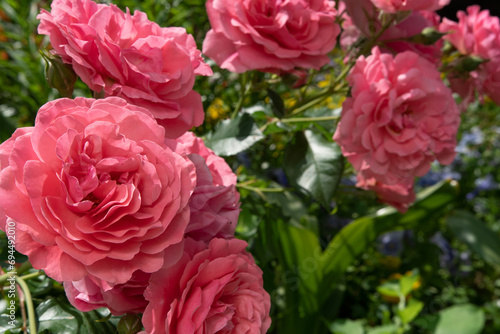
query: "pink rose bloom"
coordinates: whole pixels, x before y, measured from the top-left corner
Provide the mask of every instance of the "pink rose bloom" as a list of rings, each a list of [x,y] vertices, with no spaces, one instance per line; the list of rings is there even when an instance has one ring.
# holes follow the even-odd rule
[[[468,6],[467,12],[462,11],[458,11],[457,16],[460,22],[455,22],[448,19],[444,18],[440,26],[440,31],[449,33],[443,37],[451,43],[461,54],[468,55],[475,55],[485,59],[490,59],[500,56],[500,25],[499,18],[495,16],[491,16],[488,10],[481,11],[478,5]]]
[[[443,37],[450,42],[461,54],[469,56],[471,55],[476,56],[488,61],[482,64],[475,70],[468,73],[457,73],[453,72],[449,74],[449,78],[452,89],[460,95],[464,99],[463,109],[474,99],[477,92],[481,101],[484,95],[491,98],[495,103],[500,104],[500,22],[498,17],[491,16],[488,10],[481,11],[479,5],[474,5],[467,8],[467,12],[460,11],[456,14],[460,22],[454,22],[445,18],[440,26],[440,31],[450,33]]]
[[[420,10],[435,11],[449,4],[450,0],[371,0],[372,3],[379,9],[385,12],[390,13],[395,13],[399,11]]]
[[[58,281],[78,281],[90,274],[113,285],[128,282],[136,270],[153,273],[162,267],[166,253],[175,258],[182,250],[178,245],[183,239],[190,215],[188,201],[196,183],[195,169],[191,161],[168,148],[164,142],[165,131],[145,109],[128,103],[120,98],[112,97],[101,100],[78,98],[74,100],[60,99],[48,103],[39,110],[34,127],[17,130],[11,138],[0,145],[1,166],[0,177],[0,206],[6,216],[17,223],[16,246],[18,251],[28,256],[33,267],[44,270],[47,275]]]
[[[435,64],[439,63],[441,57],[442,39],[431,45],[422,44],[409,41],[405,41],[405,39],[421,34],[425,28],[434,28],[438,29],[441,18],[435,12],[427,11],[413,11],[409,16],[397,24],[390,27],[383,33],[379,40],[381,49],[389,51],[395,54],[407,51],[413,51]]]
[[[270,297],[263,287],[262,271],[255,263],[253,257],[245,251],[247,242],[236,239],[213,239],[208,246],[204,243],[187,239],[185,252],[180,261],[171,266],[166,266],[152,275],[145,296],[149,303],[143,315],[142,321],[145,328],[143,334],[188,333],[204,334],[227,333],[265,334],[270,326],[271,320],[269,316],[270,306]]]
[[[236,0],[207,0],[206,5],[207,11],[212,28],[207,34],[203,44],[203,53],[214,60],[221,67],[230,71],[239,73],[256,69],[264,71],[278,72],[282,71],[291,72],[298,68],[307,69],[312,68],[317,69],[331,61],[327,55],[336,46],[336,39],[340,32],[340,27],[335,21],[336,12],[334,1],[326,0],[294,0],[280,1],[276,0],[264,1]]]
[[[190,221],[186,229],[187,236],[196,240],[202,240],[208,243],[213,237],[222,238],[233,238],[240,210],[240,205],[239,200],[240,196],[235,187],[237,178],[223,158],[219,157],[210,149],[206,147],[202,139],[196,137],[192,132],[188,132],[177,139],[177,152],[183,151],[195,165],[196,169],[197,181],[195,189],[189,201],[189,204],[191,212]]]
[[[67,298],[74,307],[81,311],[86,312],[103,307],[109,308],[112,314],[116,316],[122,315],[128,313],[143,313],[148,303],[143,295],[148,284],[152,274],[137,270],[127,282],[119,284],[114,284],[100,279],[92,275],[89,275],[82,279],[77,281],[68,281],[64,282],[64,286]],[[170,266],[179,260],[184,250],[184,241],[173,246],[166,254],[163,265]]]
[[[74,307],[83,312],[87,312],[93,310],[103,307],[109,308],[112,314],[116,316],[122,315],[128,313],[143,313],[148,303],[143,295],[148,283],[149,278],[151,274],[140,271],[136,271],[128,282],[111,286],[105,281],[97,279],[92,276],[88,276],[78,281],[70,282],[64,282],[64,286],[67,298]]]
[[[38,32],[49,36],[55,53],[61,56],[64,62],[70,64],[81,79],[95,92],[104,91],[106,96],[119,96],[131,103],[142,106],[150,111],[161,125],[167,129],[166,135],[170,138],[175,138],[194,126],[200,126],[205,118],[200,95],[192,90],[196,75],[211,75],[212,71],[204,62],[192,36],[187,34],[183,28],[162,28],[155,23],[148,20],[146,14],[138,11],[131,15],[128,11],[124,13],[114,5],[97,4],[90,0],[53,0],[51,13],[43,10],[38,16],[40,22]]]
[[[349,18],[348,24],[342,28],[344,29],[351,24],[353,24],[361,31],[364,36],[373,36],[377,34],[380,30],[382,26],[378,19],[379,15],[379,12],[376,7],[372,4],[370,0],[343,0],[345,7],[346,14]],[[354,32],[349,30],[348,34],[354,36]]]
[[[452,162],[455,155],[456,135],[460,121],[460,114],[449,89],[444,85],[437,70],[433,64],[411,51],[407,51],[394,57],[389,54],[381,54],[378,48],[373,48],[371,56],[359,58],[347,78],[352,88],[352,96],[347,98],[343,105],[342,117],[333,138],[341,147],[343,153],[357,171],[370,174],[377,182],[385,185],[408,184],[414,177],[426,174],[430,168],[430,163],[436,159],[441,163],[448,164]]]
[[[375,191],[379,200],[394,207],[402,213],[406,212],[411,204],[415,201],[416,197],[413,187],[413,180],[409,180],[405,183],[399,183],[391,185],[384,184],[376,181],[375,177],[370,177],[370,172],[360,173],[356,176],[358,181],[356,185],[358,187],[367,190]]]

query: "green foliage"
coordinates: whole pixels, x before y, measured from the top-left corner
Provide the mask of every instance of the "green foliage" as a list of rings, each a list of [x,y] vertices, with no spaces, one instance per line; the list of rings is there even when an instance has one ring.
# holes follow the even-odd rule
[[[284,164],[287,175],[299,188],[304,190],[321,203],[326,208],[330,207],[330,202],[340,182],[342,175],[344,164],[344,160],[342,154],[338,145],[326,140],[322,134],[317,134],[310,130],[306,130],[303,132],[296,132],[294,140],[289,143],[285,149]]]
[[[116,326],[108,319],[110,315],[108,309],[103,309],[87,312],[81,312],[75,309],[65,301],[57,298],[49,298],[38,306],[36,310],[38,318],[38,330],[40,334],[48,334],[52,333],[67,334],[105,333],[112,333],[116,332]]]
[[[236,116],[235,118],[222,121],[219,124],[215,129],[213,133],[208,134],[206,141],[206,145],[212,149],[217,154],[221,156],[228,156],[237,154],[247,149],[260,140],[264,138],[263,134],[256,125],[250,115],[246,113],[243,113]]]
[[[461,210],[448,218],[447,223],[450,229],[455,235],[457,239],[465,243],[483,259],[491,265],[499,269],[500,265],[500,237],[493,231],[469,212]]]
[[[296,78],[266,73],[231,74],[213,65],[214,77],[197,79],[195,89],[202,95],[207,117],[205,124],[195,130],[217,154],[224,156],[237,175],[242,202],[236,236],[249,242],[249,249],[263,271],[265,288],[271,294],[273,323],[269,333],[351,334],[416,333],[452,334],[500,333],[500,281],[498,277],[500,261],[500,188],[500,142],[499,138],[500,108],[489,102],[473,104],[464,116],[459,139],[464,139],[479,128],[483,140],[465,143],[451,167],[453,174],[441,167],[433,166],[432,171],[440,175],[440,182],[430,187],[420,177],[418,200],[404,215],[382,205],[372,193],[357,189],[352,181],[353,171],[332,139],[341,110],[341,99],[330,96],[334,90],[341,95],[347,94],[347,87],[339,85],[343,74],[337,69],[307,72],[301,89],[295,89]],[[0,0],[0,6],[7,18],[0,21],[0,141],[7,140],[17,127],[32,125],[38,109],[48,101],[60,97],[59,93],[47,85],[39,49],[46,47],[47,39],[36,34],[36,16],[41,8],[48,8],[49,2]],[[62,286],[35,270],[29,268],[19,274],[30,275],[26,281],[36,306],[38,333],[135,333],[142,328],[137,316],[113,317],[105,309],[84,313],[78,311],[66,301]],[[161,26],[181,26],[194,36],[199,48],[209,27],[204,0],[113,0],[122,9],[141,10]],[[381,252],[381,237],[392,231],[406,231],[410,236],[404,241],[400,255],[386,255]],[[4,312],[7,300],[3,281],[3,298],[0,302],[0,333],[22,333],[21,325],[12,329]],[[2,268],[7,271],[7,238],[0,232],[0,257]],[[497,183],[496,187],[477,187],[478,179],[488,175]],[[16,296],[16,318],[21,319],[25,304]],[[89,95],[89,90],[77,81],[74,95]],[[464,58],[461,65],[473,69],[481,60]],[[25,256],[15,252],[17,262],[28,262]],[[436,235],[443,236],[440,242],[435,241]]]

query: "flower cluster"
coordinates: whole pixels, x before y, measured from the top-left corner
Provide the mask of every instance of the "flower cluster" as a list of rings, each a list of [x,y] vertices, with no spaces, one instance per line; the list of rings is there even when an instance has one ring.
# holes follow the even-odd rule
[[[193,90],[195,75],[212,75],[212,70],[204,62],[192,36],[187,34],[183,28],[162,28],[157,24],[148,20],[145,13],[137,11],[132,16],[128,11],[125,13],[114,5],[97,4],[92,1],[53,0],[51,12],[43,10],[39,16],[40,22],[38,30],[40,34],[48,35],[55,52],[66,63],[70,64],[81,79],[96,93],[103,93],[107,96],[119,96],[131,103],[148,109],[162,126],[167,129],[166,136],[173,138],[177,137],[194,126],[200,126],[205,118],[200,95]]]
[[[460,63],[466,66],[460,66],[449,73],[449,78],[452,89],[460,95],[467,104],[473,100],[477,93],[481,99],[485,96],[500,104],[500,22],[498,17],[490,16],[489,11],[485,10],[481,11],[479,6],[474,5],[467,8],[467,12],[459,11],[457,15],[459,21],[455,22],[448,19],[444,19],[440,26],[441,31],[447,33],[443,38],[451,43],[458,53],[464,57]]]
[[[428,172],[432,162],[436,159],[445,164],[452,163],[455,153],[456,135],[460,121],[460,115],[450,90],[445,86],[435,65],[410,50],[394,56],[388,53],[382,53],[376,46],[369,57],[359,57],[348,78],[352,88],[352,96],[346,99],[343,105],[343,113],[333,139],[338,142],[344,154],[358,172],[358,186],[378,192],[382,200],[391,204],[404,211],[406,205],[414,200],[413,187],[414,177],[422,176]]]
[[[265,333],[270,325],[270,297],[263,287],[262,272],[246,249],[247,243],[234,237],[240,209],[235,175],[225,161],[204,145],[203,141],[187,130],[202,123],[204,116],[200,95],[193,90],[195,75],[211,75],[211,69],[204,61],[191,35],[181,28],[162,28],[147,19],[144,13],[137,11],[132,15],[113,5],[98,4],[90,0],[53,0],[51,12],[41,10],[39,32],[49,36],[55,56],[61,57],[101,99],[78,97],[74,99],[64,98],[49,102],[39,109],[34,126],[19,129],[0,146],[0,229],[5,230],[6,221],[15,221],[18,228],[16,250],[27,255],[33,267],[44,270],[47,276],[63,283],[69,301],[79,310],[87,311],[107,306],[114,315],[143,312],[143,322],[147,333],[214,333],[219,331]]]

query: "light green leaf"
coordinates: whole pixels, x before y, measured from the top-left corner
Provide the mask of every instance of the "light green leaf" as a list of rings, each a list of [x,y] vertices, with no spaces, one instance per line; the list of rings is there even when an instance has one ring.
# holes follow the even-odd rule
[[[417,317],[423,308],[424,307],[424,303],[420,301],[414,299],[410,299],[407,306],[402,310],[398,310],[398,314],[403,324],[407,324]]]
[[[397,332],[397,327],[394,325],[383,325],[385,326],[381,326],[373,328],[367,331],[367,334],[396,334]]]
[[[469,304],[463,304],[461,305],[456,305],[448,308],[440,312],[438,321],[435,329],[434,334],[478,334],[483,330],[485,319],[484,311],[475,305]]]
[[[338,319],[329,326],[329,329],[331,333],[336,334],[362,334],[364,333],[363,324],[363,320],[358,320],[354,321],[349,319]]]
[[[401,290],[400,282],[397,280],[391,280],[381,284],[381,285],[377,287],[377,290],[380,294],[391,297],[398,297],[402,295]]]
[[[418,281],[420,276],[418,272],[418,270],[414,270],[411,275],[407,276],[407,275],[402,276],[399,280],[401,294],[405,296],[409,294],[413,289],[413,285]]]
[[[316,297],[318,293],[319,283],[321,280],[321,271],[319,267],[320,263],[321,251],[318,238],[313,232],[305,228],[292,225],[281,220],[276,222],[276,231],[280,242],[284,265],[285,265],[285,281],[288,281],[290,290],[295,291],[299,293],[299,305],[305,312],[310,314],[318,309],[318,301]]]
[[[233,119],[228,119],[223,121],[218,124],[213,133],[209,134],[205,142],[205,144],[217,154],[221,156],[230,156],[241,152],[247,149],[257,142],[264,138],[264,136],[255,123],[252,117],[246,113],[240,113]]]

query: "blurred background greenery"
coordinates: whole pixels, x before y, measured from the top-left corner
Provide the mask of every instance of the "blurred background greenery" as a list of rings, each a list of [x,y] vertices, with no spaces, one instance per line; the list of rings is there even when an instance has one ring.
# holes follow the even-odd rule
[[[267,124],[283,110],[293,108],[299,97],[294,93],[292,77],[279,80],[269,74],[254,73],[250,79],[256,82],[268,82],[266,86],[249,94],[240,102],[241,92],[249,78],[232,74],[212,64],[215,76],[197,79],[195,88],[203,97],[207,121],[195,131],[214,143],[214,130],[221,121],[230,117],[235,107],[242,102],[250,121],[260,130],[261,136],[238,154],[228,155],[226,159],[238,176],[243,205],[236,236],[249,241],[251,251],[264,272],[265,284],[273,299],[271,333],[327,332],[340,334],[375,333],[486,333],[500,333],[500,187],[500,108],[489,101],[473,104],[463,116],[455,162],[447,167],[435,165],[429,173],[417,181],[417,189],[424,190],[433,185],[437,192],[423,196],[423,203],[402,216],[392,211],[378,211],[383,207],[372,194],[355,188],[352,168],[339,157],[336,162],[339,170],[335,196],[324,204],[289,181],[291,172],[286,170],[287,153],[302,141],[329,143],[335,127],[334,121]],[[37,34],[37,15],[41,8],[49,8],[50,1],[24,0],[0,0],[0,141],[6,140],[17,127],[33,125],[38,108],[48,101],[60,97],[58,92],[47,85],[44,72],[45,65],[38,50],[47,45],[47,39]],[[115,0],[120,8],[140,9],[161,26],[181,26],[194,36],[200,48],[209,26],[203,0]],[[72,315],[76,322],[86,317],[92,321],[107,315],[96,313],[84,316],[68,306],[61,286],[42,276],[30,282],[39,317],[49,310]],[[342,100],[331,97],[304,112],[304,116],[338,116]],[[319,266],[329,268],[329,254],[339,251],[346,245],[356,247],[343,263],[331,261],[340,267],[320,271]],[[334,72],[317,73],[314,84],[319,88],[328,83]],[[341,237],[359,238],[367,243],[334,245]],[[89,89],[79,81],[74,96],[91,96]],[[6,257],[6,238],[2,233],[0,252],[2,260]],[[44,322],[41,328],[56,334],[58,326]],[[354,235],[355,229],[367,232],[363,238]],[[0,317],[0,326],[5,325],[6,317]],[[328,300],[321,300],[321,294],[328,295]]]

